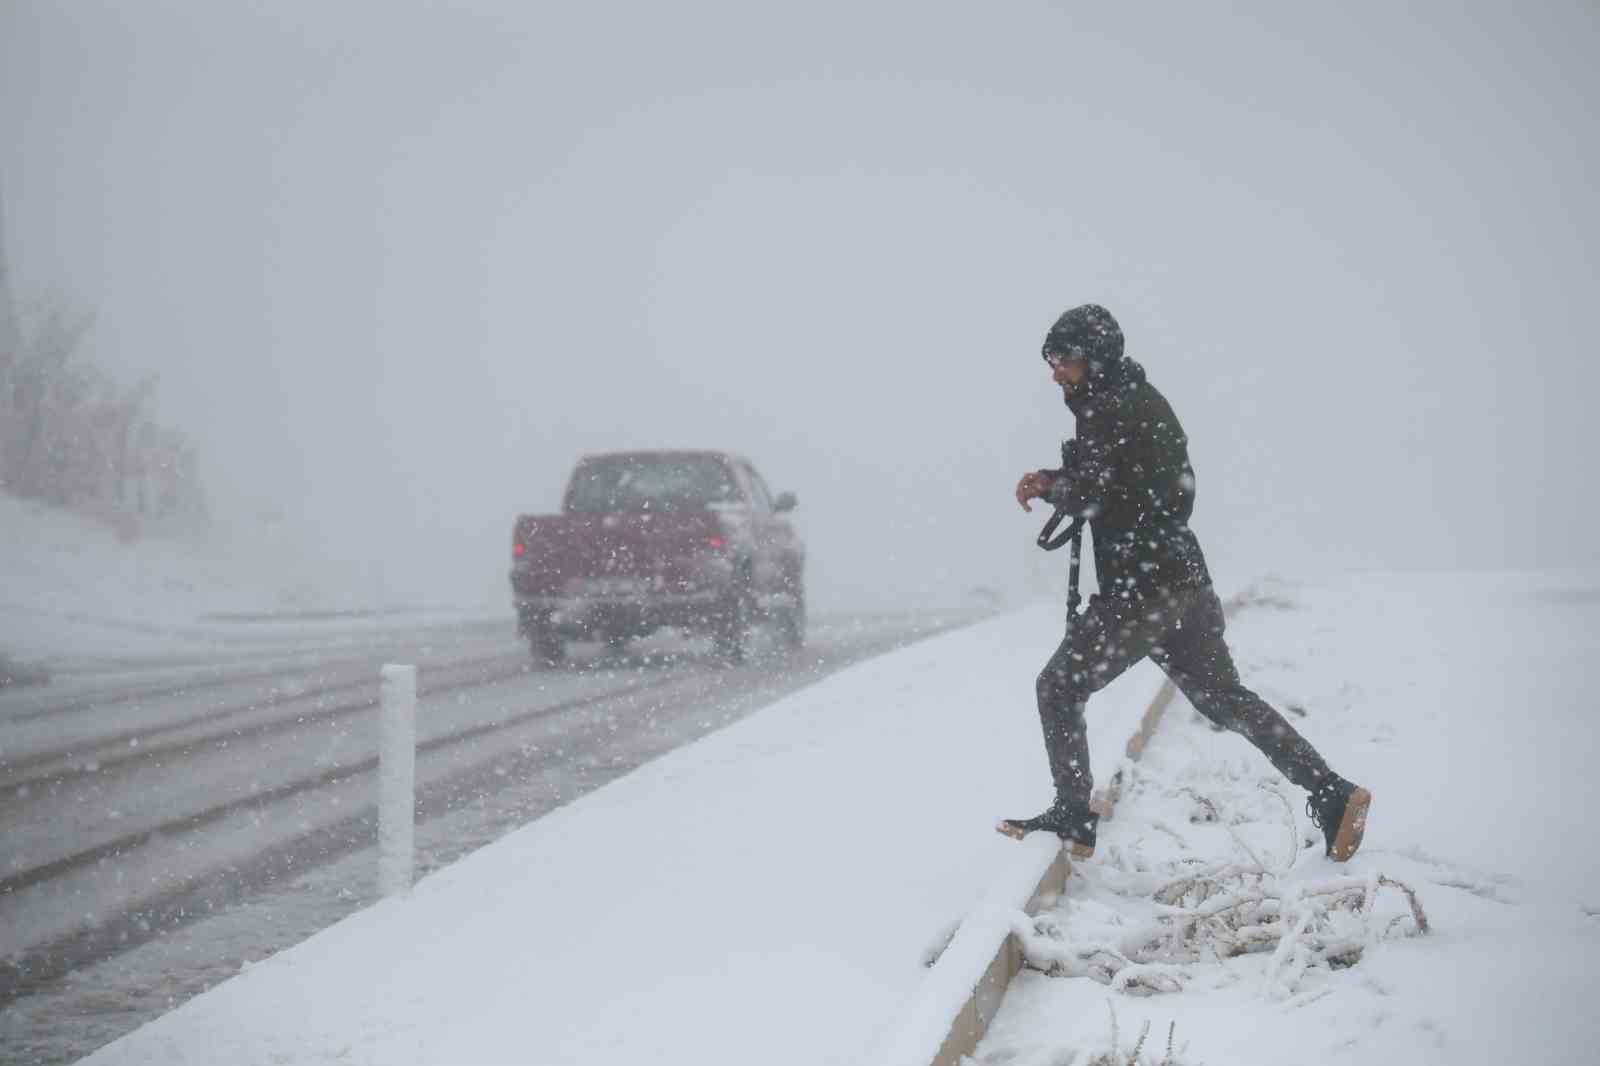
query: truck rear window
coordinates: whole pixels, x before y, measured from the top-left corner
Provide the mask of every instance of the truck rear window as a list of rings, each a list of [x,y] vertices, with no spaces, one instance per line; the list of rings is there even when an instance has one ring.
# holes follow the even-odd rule
[[[711,457],[664,457],[607,457],[586,461],[577,468],[568,492],[567,505],[569,511],[577,513],[598,513],[647,510],[693,510],[741,502],[741,496],[728,468],[720,461]]]

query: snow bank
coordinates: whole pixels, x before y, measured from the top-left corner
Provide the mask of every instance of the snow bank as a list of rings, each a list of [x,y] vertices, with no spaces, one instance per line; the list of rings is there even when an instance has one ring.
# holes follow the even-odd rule
[[[1023,971],[978,1050],[977,1063],[1044,1064],[1111,1053],[1113,1015],[1123,1056],[1148,1024],[1145,1062],[1159,1062],[1174,1031],[1176,1063],[1490,1063],[1594,1060],[1600,1048],[1600,1022],[1591,1006],[1600,985],[1600,863],[1591,822],[1597,806],[1595,700],[1582,667],[1600,648],[1600,582],[1595,575],[1378,576],[1281,589],[1280,608],[1244,613],[1230,629],[1248,678],[1279,705],[1303,708],[1302,727],[1340,772],[1371,786],[1375,797],[1365,847],[1343,867],[1327,860],[1294,792],[1236,737],[1212,732],[1188,708],[1169,716],[1144,758],[1093,863],[1081,865],[1056,909],[1035,924],[1019,923],[1034,964],[1064,976]],[[1204,890],[1179,901],[1159,888],[1212,871],[1221,863],[1232,871],[1217,880],[1266,898],[1245,938],[1193,924],[1181,943],[1170,940],[1174,910],[1193,914]],[[1354,894],[1372,893],[1363,913],[1336,910],[1324,921],[1312,913],[1331,899],[1326,890],[1354,882]],[[1431,928],[1420,937],[1405,894],[1379,877],[1414,888]],[[1296,941],[1271,938],[1277,915],[1309,934]],[[1227,954],[1264,930],[1270,937],[1234,957]]]

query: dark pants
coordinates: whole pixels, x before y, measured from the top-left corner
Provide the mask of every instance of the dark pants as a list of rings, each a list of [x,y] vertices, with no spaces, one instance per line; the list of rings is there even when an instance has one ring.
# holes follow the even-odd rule
[[[1243,686],[1223,636],[1226,623],[1221,604],[1211,585],[1166,591],[1142,599],[1115,601],[1094,597],[1037,679],[1037,695],[1048,757],[1059,803],[1086,806],[1092,790],[1084,711],[1087,698],[1147,655],[1157,663],[1196,709],[1213,723],[1244,735],[1291,782],[1310,791],[1331,771],[1321,757],[1274,708]]]

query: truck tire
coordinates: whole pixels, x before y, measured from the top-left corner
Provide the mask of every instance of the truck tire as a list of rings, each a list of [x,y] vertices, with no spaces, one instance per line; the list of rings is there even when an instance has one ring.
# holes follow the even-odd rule
[[[714,642],[719,653],[730,665],[743,665],[749,658],[756,618],[756,607],[753,594],[748,584],[742,583],[731,598],[713,632]]]
[[[806,604],[803,589],[798,589],[793,592],[794,602],[780,611],[777,620],[780,638],[785,648],[792,651],[803,647],[806,635],[807,617]]]
[[[565,658],[565,641],[545,622],[539,622],[531,626],[528,631],[528,639],[532,658],[537,666],[545,668],[553,667],[561,663]]]

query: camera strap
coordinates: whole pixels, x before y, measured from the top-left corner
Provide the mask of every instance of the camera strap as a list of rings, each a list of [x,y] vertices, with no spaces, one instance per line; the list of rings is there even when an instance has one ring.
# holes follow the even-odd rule
[[[1036,544],[1045,551],[1055,551],[1070,542],[1071,546],[1069,574],[1068,609],[1068,621],[1069,625],[1076,619],[1081,599],[1079,588],[1081,564],[1081,547],[1084,519],[1080,517],[1074,518],[1067,529],[1057,534],[1057,529],[1068,513],[1063,509],[1057,507],[1036,539]]]

